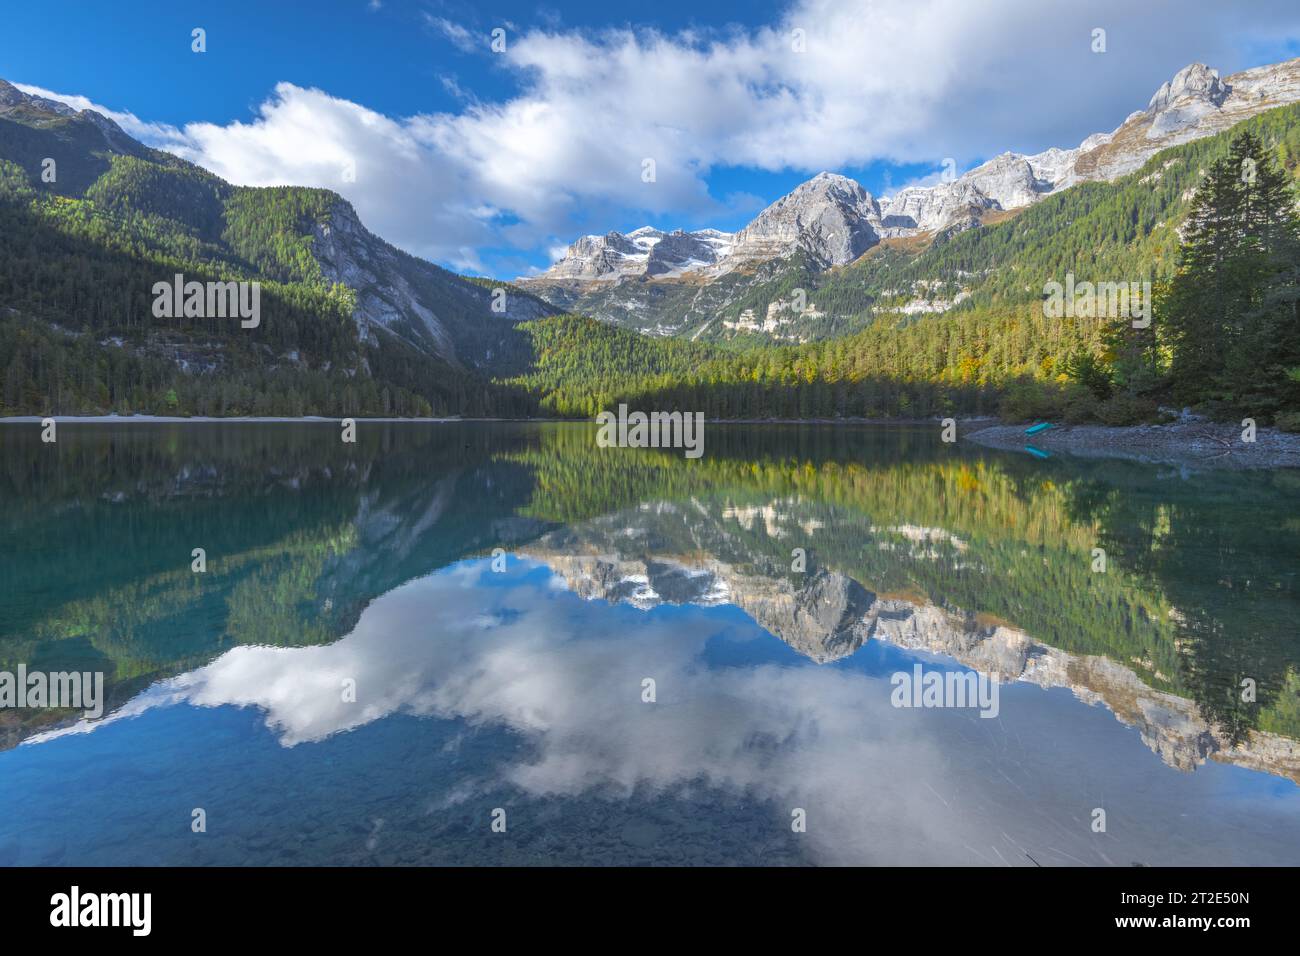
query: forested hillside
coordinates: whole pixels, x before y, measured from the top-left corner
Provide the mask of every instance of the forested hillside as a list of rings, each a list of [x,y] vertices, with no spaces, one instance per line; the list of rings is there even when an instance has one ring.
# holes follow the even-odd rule
[[[506,390],[492,387],[473,364],[488,349],[506,364],[525,360],[511,352],[512,322],[489,312],[489,291],[474,283],[400,253],[366,233],[339,247],[339,257],[357,256],[424,308],[386,324],[385,290],[331,280],[322,265],[321,239],[339,219],[356,217],[337,194],[313,188],[237,188],[189,163],[139,145],[97,114],[53,111],[7,86],[6,107],[0,114],[0,414],[88,413],[441,415],[498,413],[512,407]],[[189,281],[259,282],[261,321],[252,329],[229,317],[155,318],[153,286],[180,273]],[[337,271],[360,271],[348,260],[329,263]]]
[[[891,288],[906,296],[916,282],[944,282],[971,292],[961,311],[1039,301],[1045,281],[1062,280],[1067,272],[1091,281],[1170,278],[1178,266],[1179,228],[1192,207],[1193,195],[1210,165],[1229,153],[1232,140],[1243,133],[1253,133],[1293,181],[1300,173],[1300,104],[1276,109],[1245,121],[1230,131],[1162,151],[1137,171],[1112,183],[1082,183],[1051,196],[997,224],[940,237],[917,256],[889,256],[887,248],[871,254],[826,284],[829,292],[840,286],[857,284],[880,297]]]

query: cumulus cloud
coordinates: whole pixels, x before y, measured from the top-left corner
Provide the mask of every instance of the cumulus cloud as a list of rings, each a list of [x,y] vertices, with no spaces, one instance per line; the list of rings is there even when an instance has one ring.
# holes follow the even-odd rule
[[[669,34],[648,30],[512,29],[499,55],[470,27],[430,15],[426,21],[439,38],[470,54],[494,58],[519,81],[517,94],[490,104],[466,95],[461,111],[392,117],[314,89],[280,83],[250,122],[160,127],[125,114],[127,130],[244,185],[297,184],[333,187],[353,201],[367,226],[412,252],[455,264],[476,261],[475,251],[492,246],[540,255],[558,242],[570,240],[579,223],[598,231],[632,216],[676,216],[689,226],[726,211],[727,204],[708,190],[709,174],[722,166],[810,173],[883,162],[938,164],[951,155],[963,168],[998,152],[1076,145],[1086,134],[1115,127],[1177,69],[1196,59],[1226,71],[1242,66],[1243,49],[1284,51],[1286,38],[1300,36],[1300,9],[1290,0],[1255,3],[1247,17],[1212,0],[1188,0],[1173,13],[1167,5],[1108,0],[1082,6],[1023,0],[800,0],[766,26]],[[1093,29],[1107,30],[1107,53],[1091,52]],[[349,160],[356,163],[356,182],[344,181],[339,169]],[[642,176],[647,158],[656,164],[653,183]]]

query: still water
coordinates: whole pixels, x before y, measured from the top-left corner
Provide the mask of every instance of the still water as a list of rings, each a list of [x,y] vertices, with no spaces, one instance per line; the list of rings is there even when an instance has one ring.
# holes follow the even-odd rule
[[[657,450],[598,448],[593,425],[363,423],[353,445],[330,423],[61,424],[54,446],[32,424],[0,426],[0,670],[103,672],[107,702],[98,721],[64,710],[0,708],[0,865],[351,864],[908,864],[1033,865],[1300,864],[1300,472],[1198,474],[1137,464],[1015,454],[941,443],[937,429],[710,425],[703,459]],[[954,674],[995,692],[997,706],[899,706],[899,676]]]

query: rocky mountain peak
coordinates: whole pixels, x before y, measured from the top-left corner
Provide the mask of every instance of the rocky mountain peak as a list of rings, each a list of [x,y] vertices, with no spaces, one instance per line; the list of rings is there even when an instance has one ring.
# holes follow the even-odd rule
[[[687,268],[712,264],[718,260],[718,244],[707,237],[678,230],[668,234],[660,233],[657,241],[649,253],[645,271],[649,276],[662,275]]]
[[[0,78],[0,107],[6,107],[15,105],[20,102],[25,98],[24,94],[11,84]]]
[[[64,103],[25,93],[7,81],[0,79],[0,113],[23,108],[30,110],[62,116],[75,116],[78,112]],[[82,111],[87,114],[92,111]]]
[[[800,202],[815,201],[813,197],[822,197],[837,203],[853,204],[872,201],[871,195],[856,180],[843,175],[827,171],[823,171],[801,184],[773,205],[785,202]]]
[[[97,130],[111,150],[131,154],[139,154],[144,149],[126,134],[116,122],[100,113],[89,109],[77,110],[63,102],[26,93],[7,81],[0,79],[0,116],[30,125],[45,126],[55,119],[75,119],[84,121]]]
[[[857,181],[838,174],[822,172],[768,206],[747,226],[737,234],[727,266],[732,267],[754,261],[786,256],[802,248],[826,265],[840,265],[854,260],[879,240],[880,206]]]
[[[713,267],[731,248],[732,234],[713,229],[694,231],[676,230],[668,233],[647,225],[625,234],[615,231],[602,235],[586,235],[570,244],[564,256],[543,273],[526,281],[550,281],[606,282],[632,277],[652,277],[673,275]]]
[[[1165,109],[1171,104],[1184,97],[1204,100],[1216,107],[1220,106],[1231,90],[1220,78],[1217,70],[1212,69],[1201,63],[1192,63],[1182,69],[1169,81],[1163,84],[1152,97],[1147,108],[1149,112],[1157,112]]]
[[[1080,147],[1069,183],[1091,180],[1112,180],[1137,169],[1160,149],[1224,131],[1241,121],[1277,106],[1300,101],[1300,58],[1248,69],[1221,79],[1217,71],[1201,63],[1190,63],[1156,91],[1145,110],[1132,114],[1107,138],[1091,137]]]

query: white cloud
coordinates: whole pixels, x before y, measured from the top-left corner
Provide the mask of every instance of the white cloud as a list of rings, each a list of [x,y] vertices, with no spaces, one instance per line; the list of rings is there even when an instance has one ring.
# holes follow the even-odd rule
[[[451,96],[460,101],[468,103],[476,102],[477,99],[472,92],[463,88],[458,81],[455,76],[447,75],[440,75],[439,80],[445,91]]]
[[[437,17],[425,12],[424,19],[427,24],[435,29],[453,43],[456,47],[464,52],[473,52],[481,45],[479,39],[470,30],[443,17]]]
[[[368,227],[412,252],[455,264],[473,260],[464,250],[505,247],[538,255],[573,238],[579,223],[596,232],[639,215],[672,215],[697,225],[729,205],[708,193],[707,175],[720,166],[814,173],[882,161],[937,164],[950,155],[963,167],[998,152],[1074,145],[1089,133],[1113,128],[1179,67],[1198,59],[1227,71],[1239,67],[1240,50],[1266,42],[1281,51],[1285,38],[1300,35],[1300,7],[1280,0],[1256,4],[1247,17],[1210,0],[1183,3],[1175,20],[1164,6],[1105,0],[1082,7],[1025,0],[858,0],[801,0],[768,27],[674,34],[627,30],[512,29],[505,53],[493,55],[470,28],[430,15],[427,22],[461,50],[495,57],[520,82],[519,94],[495,104],[469,98],[458,112],[393,118],[315,89],[280,83],[252,121],[221,126],[198,122],[179,130],[112,113],[130,133],[193,160],[241,185],[298,184],[335,188],[353,201]],[[1108,30],[1108,53],[1091,53],[1091,30],[1099,24]],[[357,182],[342,183],[339,170],[349,158],[357,163]],[[642,162],[655,159],[657,181],[642,182]],[[806,53],[792,50],[793,30],[805,30]]]
[[[318,90],[280,83],[253,121],[220,126],[201,122],[185,126],[185,144],[171,150],[241,185],[307,185],[335,189],[353,202],[366,225],[389,241],[416,254],[453,263],[462,268],[478,268],[477,259],[465,252],[495,240],[490,222],[493,209],[472,170],[432,147],[428,139],[425,119],[397,120]]]

